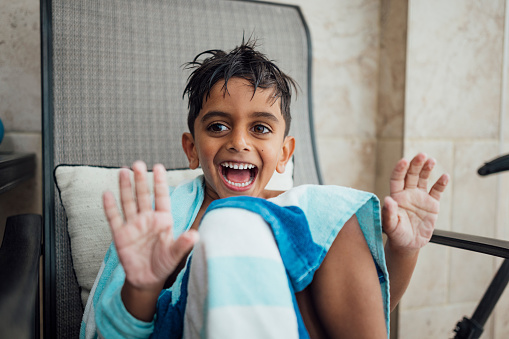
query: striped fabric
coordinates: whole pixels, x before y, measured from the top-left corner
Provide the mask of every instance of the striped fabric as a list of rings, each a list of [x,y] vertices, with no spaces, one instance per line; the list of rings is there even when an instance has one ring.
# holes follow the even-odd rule
[[[184,321],[184,338],[243,338],[247,339],[268,338],[299,338],[297,318],[294,309],[291,287],[288,280],[283,262],[270,228],[259,214],[244,209],[230,207],[213,210],[207,213],[200,228],[200,241],[195,248],[190,270],[187,304]]]

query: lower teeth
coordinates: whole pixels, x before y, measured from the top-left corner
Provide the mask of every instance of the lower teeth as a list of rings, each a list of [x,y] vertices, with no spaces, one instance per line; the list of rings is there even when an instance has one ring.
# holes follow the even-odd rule
[[[226,181],[231,185],[238,187],[244,187],[250,185],[253,181],[253,179],[251,179],[247,182],[243,183],[239,183],[233,182],[225,178]]]

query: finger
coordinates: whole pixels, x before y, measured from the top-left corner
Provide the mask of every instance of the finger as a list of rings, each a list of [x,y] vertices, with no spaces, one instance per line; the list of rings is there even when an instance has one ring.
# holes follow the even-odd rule
[[[121,215],[117,207],[113,193],[109,192],[103,193],[103,205],[107,221],[113,233],[117,232],[121,228],[123,224],[123,220]]]
[[[414,157],[410,163],[410,164],[405,180],[405,188],[410,188],[408,189],[416,188],[419,180],[419,175],[426,161],[427,156],[423,153],[420,153]]]
[[[151,210],[151,206],[150,193],[148,188],[147,179],[147,168],[145,163],[141,161],[136,161],[133,165],[134,176],[136,196],[138,208],[140,212]]]
[[[119,177],[120,200],[125,219],[130,220],[136,215],[137,209],[135,201],[133,195],[131,183],[130,178],[130,174],[128,169],[124,168],[120,170]]]
[[[398,220],[398,204],[395,200],[390,197],[385,197],[384,201],[384,205],[382,209],[382,225],[383,229],[386,233],[391,231],[397,226]]]
[[[190,252],[194,245],[198,242],[199,238],[199,233],[195,230],[189,230],[178,237],[170,248],[170,254],[174,261],[177,264],[183,259],[185,255]]]
[[[170,199],[168,186],[166,178],[166,171],[162,164],[157,164],[153,166],[154,182],[154,190],[155,206],[155,210],[160,211],[166,211],[171,212],[171,203]]]
[[[403,190],[404,188],[404,181],[407,171],[409,165],[407,160],[406,159],[403,159],[399,160],[391,174],[390,181],[390,190],[391,194],[399,192]]]
[[[423,166],[421,171],[419,175],[418,186],[420,188],[426,191],[427,189],[428,180],[433,169],[436,163],[435,159],[431,158],[429,158],[425,163]]]
[[[438,201],[440,200],[441,196],[450,180],[450,178],[448,174],[443,174],[432,187],[429,194]]]

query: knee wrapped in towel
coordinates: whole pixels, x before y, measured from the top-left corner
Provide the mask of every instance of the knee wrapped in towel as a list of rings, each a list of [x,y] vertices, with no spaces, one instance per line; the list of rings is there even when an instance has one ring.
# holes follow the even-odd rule
[[[264,219],[258,214],[242,208],[226,207],[208,211],[203,218],[199,229],[200,241],[195,247],[189,275],[188,296],[184,325],[184,338],[193,338],[204,335],[210,338],[298,338],[297,320],[292,301],[293,296],[279,251],[271,229]]]

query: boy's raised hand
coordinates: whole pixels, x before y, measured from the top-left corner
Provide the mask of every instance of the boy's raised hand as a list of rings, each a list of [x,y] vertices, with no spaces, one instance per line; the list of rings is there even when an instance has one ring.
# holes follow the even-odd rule
[[[138,289],[160,293],[167,278],[176,268],[182,259],[192,248],[198,237],[196,231],[190,231],[182,234],[178,239],[174,240],[173,235],[173,221],[171,212],[170,199],[165,170],[162,165],[155,165],[153,169],[154,183],[155,209],[153,209],[147,182],[147,169],[145,163],[138,161],[133,164],[136,200],[133,196],[131,184],[129,177],[129,170],[125,169],[121,170],[119,177],[120,195],[121,204],[124,214],[124,220],[119,212],[113,194],[109,192],[104,193],[103,198],[104,210],[111,229],[113,238],[119,258],[126,274],[126,282]]]
[[[427,187],[429,176],[435,165],[435,160],[421,153],[414,157],[410,163],[405,159],[401,159],[394,168],[390,181],[390,196],[385,198],[382,213],[383,229],[388,237],[392,247],[410,251],[417,250],[427,244],[431,238],[438,215],[440,205],[439,200],[449,181],[449,177],[446,173],[440,177],[428,192]]]

